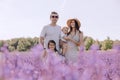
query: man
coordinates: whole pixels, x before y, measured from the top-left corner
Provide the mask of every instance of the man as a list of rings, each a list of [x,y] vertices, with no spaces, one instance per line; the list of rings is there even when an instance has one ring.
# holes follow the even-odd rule
[[[48,44],[49,40],[54,40],[56,43],[56,47],[59,52],[59,43],[60,39],[61,27],[57,25],[57,23],[59,16],[57,12],[51,12],[50,17],[51,23],[43,27],[43,28],[40,35],[40,43],[45,47],[43,48],[48,48]]]

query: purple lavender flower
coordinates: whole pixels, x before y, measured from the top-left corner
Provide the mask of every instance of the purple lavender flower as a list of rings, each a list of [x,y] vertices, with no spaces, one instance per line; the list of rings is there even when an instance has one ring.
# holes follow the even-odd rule
[[[99,50],[100,49],[99,45],[93,44],[92,45],[90,48],[90,50]]]
[[[112,49],[120,50],[120,45],[113,45]]]

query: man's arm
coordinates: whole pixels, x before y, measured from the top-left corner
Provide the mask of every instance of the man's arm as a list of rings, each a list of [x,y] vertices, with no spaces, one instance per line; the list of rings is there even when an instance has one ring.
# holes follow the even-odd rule
[[[42,31],[41,31],[39,43],[43,45],[44,48],[44,41],[46,34],[46,27],[43,27]]]
[[[43,45],[44,47],[44,37],[40,37],[39,43]]]

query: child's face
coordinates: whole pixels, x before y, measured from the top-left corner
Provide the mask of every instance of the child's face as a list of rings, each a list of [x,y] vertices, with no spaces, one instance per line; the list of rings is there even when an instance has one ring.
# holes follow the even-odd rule
[[[50,50],[54,50],[55,48],[55,44],[54,43],[50,43],[49,46],[49,47]]]
[[[63,28],[63,33],[66,34],[68,33],[68,28],[66,27]]]

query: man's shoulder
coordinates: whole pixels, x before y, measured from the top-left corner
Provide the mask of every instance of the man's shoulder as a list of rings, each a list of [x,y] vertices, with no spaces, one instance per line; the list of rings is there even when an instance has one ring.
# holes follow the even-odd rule
[[[57,25],[57,29],[58,27],[61,31],[61,26],[59,25]]]
[[[50,28],[52,26],[49,24],[47,25],[45,25],[44,28]],[[56,27],[61,29],[61,26],[60,25],[56,25]]]
[[[44,29],[46,30],[50,28],[50,27],[49,23],[48,25],[44,25],[43,28]]]
[[[48,24],[49,25],[44,25],[44,28],[51,26]]]
[[[60,25],[56,25],[60,28],[62,27]]]

